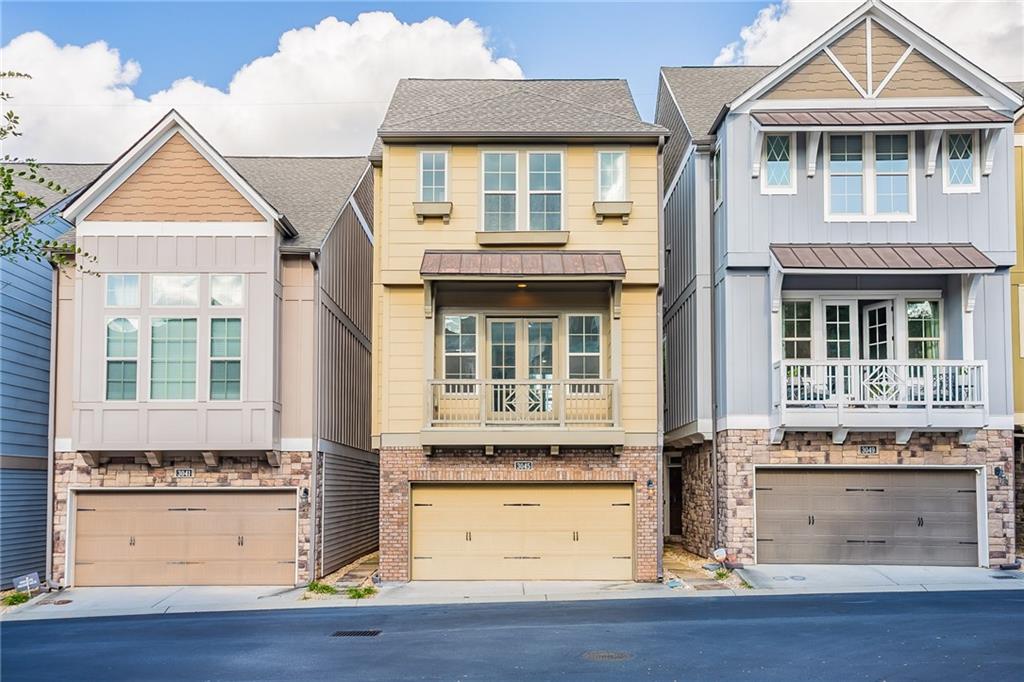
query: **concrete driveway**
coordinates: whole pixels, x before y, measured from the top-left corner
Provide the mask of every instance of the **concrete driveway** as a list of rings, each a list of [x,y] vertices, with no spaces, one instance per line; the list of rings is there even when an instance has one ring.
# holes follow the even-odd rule
[[[754,565],[737,571],[755,590],[768,590],[779,593],[901,592],[909,591],[939,591],[1024,589],[1024,574],[1020,571],[1003,571],[972,567],[944,567],[924,566],[836,565],[791,564],[787,565]]]

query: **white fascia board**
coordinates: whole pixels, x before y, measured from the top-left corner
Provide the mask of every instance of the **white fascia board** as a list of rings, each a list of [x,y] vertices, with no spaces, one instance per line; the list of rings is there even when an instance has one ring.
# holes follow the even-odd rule
[[[1005,122],[988,122],[984,123],[954,123],[932,124],[910,124],[888,125],[883,124],[865,125],[806,125],[764,126],[764,133],[774,133],[812,131],[827,132],[861,132],[905,130],[921,131],[926,130],[968,130],[991,129],[1000,130],[1011,124]]]
[[[896,109],[911,108],[918,109],[941,108],[986,108],[998,110],[1004,107],[999,100],[983,96],[967,96],[965,97],[936,97],[875,99],[871,98],[832,98],[795,100],[791,99],[753,100],[729,112],[735,114],[743,114],[758,111],[766,111],[852,109]]]
[[[148,132],[133,145],[64,210],[63,217],[76,225],[79,219],[93,210],[155,153],[175,132],[180,132],[191,145],[238,191],[268,220],[281,221],[284,217],[273,207],[227,163],[225,159],[176,111],[172,109]]]
[[[272,234],[273,228],[270,221],[222,222],[167,222],[145,221],[95,221],[83,219],[76,228],[76,237],[97,236],[265,236]]]

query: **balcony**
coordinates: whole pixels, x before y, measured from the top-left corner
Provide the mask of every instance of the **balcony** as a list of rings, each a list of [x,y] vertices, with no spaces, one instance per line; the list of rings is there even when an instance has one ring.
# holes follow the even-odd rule
[[[432,380],[427,382],[427,403],[429,411],[426,428],[421,432],[424,446],[612,446],[621,446],[625,440],[619,417],[619,382],[607,379],[561,380]]]
[[[976,431],[988,424],[987,363],[983,361],[920,360],[914,361],[850,360],[824,361],[783,361],[775,364],[773,375],[773,442],[780,442],[786,430],[831,430],[835,442],[842,443],[849,431],[891,431],[897,433],[897,442],[906,443],[915,430],[960,431],[962,442],[969,442]]]

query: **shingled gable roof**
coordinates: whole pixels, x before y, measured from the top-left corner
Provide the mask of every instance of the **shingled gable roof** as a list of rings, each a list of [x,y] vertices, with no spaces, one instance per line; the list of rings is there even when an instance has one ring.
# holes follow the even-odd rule
[[[706,143],[712,140],[711,127],[722,108],[776,68],[772,66],[701,66],[661,67],[662,75],[696,144]]]
[[[365,157],[261,157],[225,156],[225,160],[257,191],[286,216],[297,234],[282,241],[282,247],[301,250],[319,248],[369,164]],[[45,163],[40,171],[48,180],[52,179],[66,188],[69,196],[75,194],[91,183],[107,168],[107,164],[71,164]],[[61,194],[26,188],[49,203],[55,204],[66,199]],[[60,242],[73,243],[75,231],[71,230],[60,238]]]
[[[462,79],[401,79],[398,84],[378,133],[381,138],[448,137],[589,137],[656,138],[670,133],[666,128],[641,121],[626,80],[484,80]]]

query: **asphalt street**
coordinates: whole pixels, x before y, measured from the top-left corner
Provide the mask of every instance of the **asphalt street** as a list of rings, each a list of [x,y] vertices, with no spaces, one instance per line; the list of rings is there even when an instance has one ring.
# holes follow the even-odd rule
[[[401,680],[583,679],[588,680],[967,680],[1020,679],[1024,668],[1024,592],[966,592],[697,598],[265,611],[10,622],[0,623],[0,675],[5,682],[25,680]],[[338,631],[380,630],[377,636],[331,636]]]

